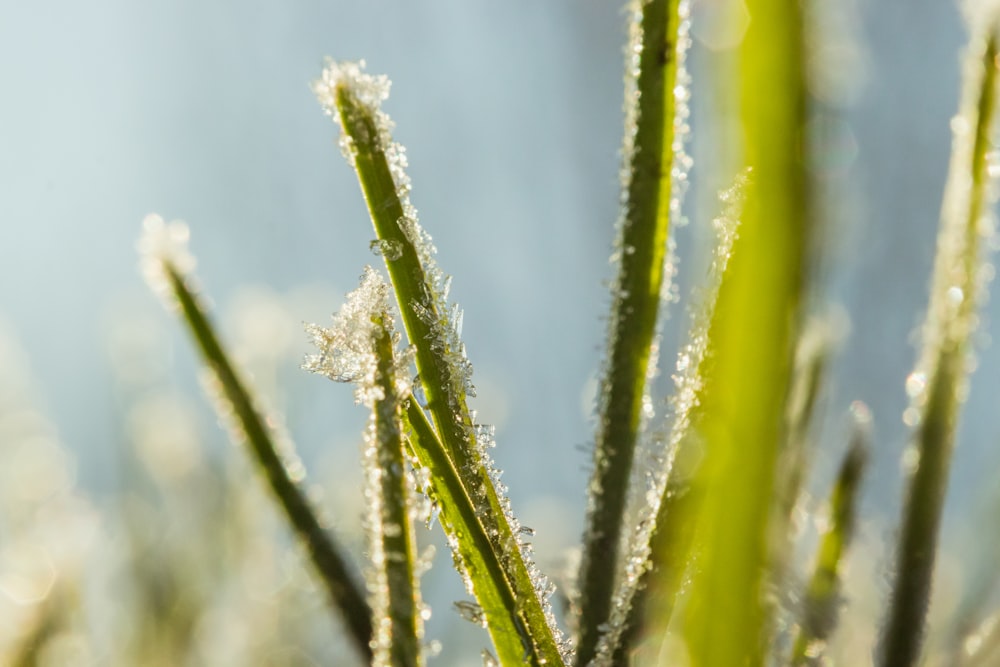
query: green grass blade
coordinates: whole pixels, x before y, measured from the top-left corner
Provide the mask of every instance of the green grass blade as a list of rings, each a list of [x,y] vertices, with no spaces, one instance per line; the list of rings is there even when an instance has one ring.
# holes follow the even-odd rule
[[[989,182],[987,153],[990,149],[997,88],[997,43],[995,22],[990,21],[989,36],[978,35],[971,48],[961,113],[953,122],[954,136],[952,159],[945,194],[928,313],[923,329],[923,345],[916,369],[907,379],[907,390],[913,401],[904,418],[915,427],[914,440],[907,454],[910,476],[896,556],[897,560],[888,616],[880,654],[880,664],[886,667],[908,667],[918,660],[924,632],[925,616],[929,600],[939,526],[946,491],[956,427],[968,374],[969,340],[976,323],[976,310],[983,291],[980,274],[983,235],[993,232],[984,224]]]
[[[331,600],[346,624],[351,638],[360,654],[370,661],[372,632],[371,611],[334,539],[322,526],[302,491],[283,462],[265,417],[257,408],[249,391],[242,382],[219,341],[206,310],[190,282],[187,270],[194,263],[187,258],[185,249],[170,248],[172,240],[165,243],[158,238],[182,228],[176,227],[164,229],[162,219],[151,217],[146,220],[147,235],[143,242],[148,252],[145,261],[155,288],[164,290],[175,300],[205,364],[213,375],[232,415],[222,415],[228,420],[233,420],[263,473],[294,531],[305,545],[318,574]],[[172,234],[186,238],[186,227],[183,232]]]
[[[393,142],[390,132],[393,123],[378,107],[388,94],[388,80],[364,74],[358,64],[332,62],[314,88],[323,106],[342,126],[341,144],[347,158],[355,168],[378,238],[377,245],[386,263],[408,338],[416,349],[415,360],[427,405],[441,440],[486,533],[500,572],[490,574],[506,578],[514,592],[517,605],[505,611],[521,626],[520,635],[527,640],[520,664],[562,664],[568,650],[555,624],[548,601],[551,592],[547,579],[536,569],[522,545],[517,522],[510,511],[509,502],[497,489],[498,473],[493,466],[467,404],[467,396],[472,394],[471,369],[459,336],[461,316],[447,307],[447,280],[434,261],[430,239],[417,222],[416,212],[408,200],[409,185],[403,148]]]
[[[480,521],[475,507],[458,472],[455,468],[443,444],[422,410],[412,398],[406,410],[406,419],[409,427],[408,448],[416,466],[429,470],[429,494],[440,511],[439,519],[465,579],[466,587],[475,597],[481,610],[481,618],[490,633],[501,665],[516,665],[523,664],[530,640],[525,634],[526,620],[522,617],[516,592],[505,577],[486,530]]]
[[[843,557],[853,533],[858,499],[863,475],[867,465],[869,449],[868,432],[870,417],[865,406],[853,406],[856,422],[851,444],[840,469],[829,503],[830,522],[821,539],[814,572],[806,592],[799,630],[793,645],[792,666],[824,665],[822,654],[827,641],[836,626],[839,605],[840,573]]]
[[[599,644],[596,664],[625,664],[628,656],[641,648],[637,645],[645,636],[656,640],[662,638],[669,624],[683,576],[688,566],[699,499],[696,488],[691,488],[691,477],[697,466],[699,451],[698,439],[692,430],[698,418],[704,385],[703,375],[710,352],[708,333],[719,289],[737,234],[747,180],[742,174],[732,187],[720,193],[725,211],[712,222],[717,238],[705,300],[701,305],[701,312],[694,316],[688,342],[678,355],[677,369],[674,375],[675,391],[672,401],[672,426],[668,441],[668,448],[661,473],[652,477],[654,485],[647,493],[657,501],[643,509],[625,565],[625,575],[615,593],[611,618]]]
[[[705,456],[694,482],[702,498],[696,540],[698,566],[692,577],[684,616],[683,633],[693,667],[757,666],[765,662],[769,616],[763,597],[763,587],[771,560],[770,521],[774,509],[775,475],[780,448],[804,276],[804,259],[810,220],[804,159],[806,94],[801,7],[798,2],[783,0],[748,0],[747,6],[751,19],[739,53],[744,162],[751,170],[740,228],[721,285],[709,332],[712,356],[708,365],[698,427]]]
[[[652,367],[656,362],[654,347],[663,284],[672,196],[674,158],[681,138],[675,136],[675,124],[684,120],[677,114],[678,96],[684,106],[683,95],[676,94],[678,65],[687,41],[681,32],[680,0],[635,0],[631,5],[630,45],[627,50],[625,157],[623,173],[623,206],[616,243],[618,273],[612,292],[608,355],[603,373],[593,471],[589,489],[582,559],[579,573],[577,665],[586,665],[594,658],[600,638],[612,614],[612,599],[618,579],[620,543],[636,442],[643,422],[643,408]]]
[[[398,389],[398,373],[388,315],[384,313],[374,321],[373,340],[377,362],[375,384],[381,391],[373,406],[373,423],[366,448],[366,465],[370,479],[370,498],[377,529],[374,535],[377,546],[372,551],[372,560],[378,571],[376,579],[374,613],[379,621],[375,636],[375,665],[390,665],[394,667],[419,667],[425,664],[421,646],[423,633],[420,598],[414,572],[415,554],[415,541],[411,511],[417,501],[411,496],[416,492],[406,471],[403,446],[402,404],[404,400]]]

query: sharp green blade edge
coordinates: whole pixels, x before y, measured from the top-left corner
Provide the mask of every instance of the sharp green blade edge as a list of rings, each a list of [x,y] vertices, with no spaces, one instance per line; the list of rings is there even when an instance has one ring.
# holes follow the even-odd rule
[[[946,490],[954,440],[962,399],[967,390],[971,334],[975,330],[977,306],[986,287],[980,270],[983,240],[994,234],[984,208],[991,197],[987,155],[991,148],[997,81],[997,54],[996,21],[991,19],[970,45],[961,110],[953,121],[953,152],[945,193],[927,318],[923,327],[923,347],[915,370],[906,380],[912,403],[903,418],[915,426],[914,438],[904,460],[910,476],[897,550],[895,575],[879,661],[884,667],[909,667],[919,659],[930,592],[939,526]]]

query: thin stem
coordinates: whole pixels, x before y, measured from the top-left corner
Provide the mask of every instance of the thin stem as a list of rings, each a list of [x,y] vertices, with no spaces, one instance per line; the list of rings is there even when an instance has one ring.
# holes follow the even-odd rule
[[[985,203],[988,195],[987,155],[991,141],[997,82],[997,42],[994,22],[990,22],[990,36],[979,44],[966,78],[966,109],[957,122],[948,184],[945,194],[930,305],[924,329],[924,347],[916,370],[906,382],[915,404],[907,412],[919,420],[910,453],[912,468],[897,549],[896,573],[880,659],[883,667],[911,667],[919,658],[931,586],[941,514],[947,488],[954,438],[968,371],[969,340],[973,330],[980,289],[978,272]]]
[[[375,539],[380,541],[375,566],[380,569],[379,589],[376,593],[375,617],[381,619],[376,637],[376,665],[390,665],[394,667],[422,667],[425,663],[421,648],[422,626],[419,605],[419,591],[414,573],[415,553],[413,524],[409,511],[414,505],[404,460],[401,412],[402,398],[396,388],[396,372],[391,333],[387,326],[388,318],[384,313],[374,319],[374,347],[377,360],[376,384],[381,390],[382,398],[376,399],[374,407],[374,465],[378,467],[370,472],[376,479],[378,522]]]
[[[619,564],[619,553],[628,488],[650,370],[663,283],[670,216],[674,147],[679,20],[679,0],[637,0],[633,3],[632,46],[628,51],[627,113],[623,209],[615,253],[620,256],[619,270],[612,296],[608,354],[603,384],[579,580],[577,666],[586,665],[594,658],[602,631],[608,623]]]
[[[822,653],[828,638],[836,627],[838,613],[841,563],[854,530],[857,503],[864,471],[867,465],[869,446],[867,439],[866,424],[858,424],[849,449],[840,469],[830,500],[830,522],[821,540],[814,572],[806,593],[798,635],[793,645],[792,666],[823,665]]]
[[[346,562],[332,536],[324,530],[301,490],[292,479],[282,462],[263,416],[258,412],[248,391],[238,377],[218,340],[206,313],[196,297],[188,287],[182,274],[168,261],[164,260],[163,267],[172,292],[181,306],[184,319],[202,355],[203,360],[216,377],[242,428],[245,439],[293,528],[305,545],[334,606],[339,610],[359,653],[369,662],[372,656],[370,644],[372,637],[371,611]]]

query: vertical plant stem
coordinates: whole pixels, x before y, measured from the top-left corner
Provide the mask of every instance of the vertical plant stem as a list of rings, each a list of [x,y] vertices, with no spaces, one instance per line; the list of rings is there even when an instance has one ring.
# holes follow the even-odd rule
[[[698,565],[691,580],[683,627],[692,667],[758,666],[765,663],[769,617],[762,590],[771,558],[770,523],[774,506],[775,474],[780,448],[804,278],[804,261],[810,218],[804,160],[806,95],[801,7],[796,0],[747,0],[750,22],[739,52],[744,161],[751,171],[741,223],[720,288],[709,332],[711,350],[697,428],[705,456],[693,482],[701,495],[696,542]]]
[[[620,256],[619,270],[612,296],[608,354],[601,391],[600,410],[579,580],[577,666],[587,665],[594,657],[602,630],[609,620],[619,564],[620,541],[635,447],[643,417],[643,406],[649,375],[663,284],[670,214],[678,52],[679,0],[635,0],[632,4],[632,40],[627,54],[626,131],[623,207],[615,253]]]
[[[506,608],[484,605],[492,613],[507,613],[508,621],[486,622],[503,664],[562,664],[565,650],[547,600],[550,591],[546,581],[522,549],[519,528],[506,500],[497,490],[494,470],[481,443],[466,400],[471,387],[471,369],[458,336],[458,323],[446,311],[446,282],[434,263],[429,239],[416,222],[416,214],[407,197],[409,186],[403,168],[402,150],[389,135],[390,120],[377,106],[387,92],[372,89],[380,83],[351,64],[332,64],[315,88],[328,112],[338,117],[349,158],[355,167],[400,308],[408,339],[416,349],[415,361],[427,403],[438,434],[489,541],[490,563],[499,568],[496,572],[473,572],[470,576],[503,578],[514,594],[515,605]],[[514,663],[499,645],[511,639],[498,631],[512,623],[519,628],[517,636],[525,645]]]
[[[205,311],[186,283],[183,275],[168,261],[164,259],[163,268],[172,293],[180,304],[183,316],[205,363],[215,376],[243,431],[243,436],[294,530],[304,543],[334,606],[339,610],[357,650],[368,662],[371,658],[372,621],[371,611],[331,535],[324,530],[310,505],[282,462],[263,416],[258,412],[248,391],[238,377],[219,341]]]
[[[945,497],[957,422],[968,373],[969,339],[975,327],[975,313],[982,288],[978,274],[984,228],[983,214],[988,195],[987,153],[990,149],[997,90],[997,44],[995,20],[989,22],[989,37],[980,36],[974,41],[966,75],[963,109],[954,122],[955,133],[949,178],[945,193],[932,288],[921,356],[916,369],[906,382],[914,403],[906,414],[919,420],[908,456],[912,465],[897,552],[896,574],[879,662],[886,667],[908,667],[918,661],[931,585],[941,513]]]
[[[376,605],[374,610],[378,625],[375,637],[375,664],[396,667],[420,667],[425,664],[421,649],[422,627],[419,605],[419,594],[414,573],[414,535],[410,509],[414,505],[405,466],[401,414],[402,397],[397,390],[395,376],[397,372],[392,345],[392,335],[386,324],[388,317],[383,314],[374,319],[373,341],[377,362],[375,382],[381,390],[382,398],[376,399],[373,412],[374,422],[374,461],[375,469],[368,472],[376,479],[378,522],[375,539],[380,541],[374,566],[380,570],[376,579],[381,590],[375,592]]]
[[[806,593],[798,634],[793,645],[792,666],[823,665],[822,654],[826,641],[836,627],[839,601],[841,563],[854,530],[857,500],[860,494],[861,482],[868,458],[867,424],[858,423],[849,449],[840,469],[830,500],[830,523],[821,540],[814,572]]]

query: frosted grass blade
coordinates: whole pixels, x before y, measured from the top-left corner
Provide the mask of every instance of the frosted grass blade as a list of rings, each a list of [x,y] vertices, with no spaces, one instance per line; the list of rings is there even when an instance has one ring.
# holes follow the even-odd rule
[[[187,236],[186,228],[175,223],[167,228],[156,215],[145,220],[146,234],[141,243],[145,254],[144,263],[153,288],[166,294],[180,306],[181,315],[205,363],[217,382],[220,392],[232,414],[222,414],[224,419],[233,421],[258,464],[293,529],[306,548],[332,603],[340,613],[359,653],[367,660],[371,659],[372,622],[370,609],[334,539],[322,526],[303,493],[284,463],[265,417],[257,408],[251,395],[231,363],[218,338],[204,306],[190,283],[188,272],[193,263],[183,246]]]
[[[373,507],[374,539],[376,545],[371,554],[374,567],[378,569],[374,594],[374,618],[379,619],[376,629],[374,665],[390,665],[394,667],[422,667],[425,663],[421,648],[423,633],[420,598],[414,570],[415,558],[415,539],[410,510],[416,506],[413,484],[406,471],[403,447],[402,402],[406,399],[399,391],[389,316],[383,312],[374,319],[373,340],[377,366],[374,379],[380,395],[374,401],[372,426],[366,448],[367,467],[370,480],[370,499]]]
[[[806,592],[799,630],[793,645],[792,666],[824,665],[823,654],[827,640],[836,627],[838,612],[841,581],[840,573],[843,557],[853,533],[858,499],[863,475],[867,464],[869,450],[868,433],[870,416],[866,407],[858,404],[852,407],[857,422],[850,446],[840,469],[829,503],[830,522],[821,539],[814,572]]]
[[[797,332],[810,218],[804,158],[808,153],[804,129],[807,95],[805,82],[802,14],[799,2],[784,0],[747,0],[751,20],[739,50],[740,99],[744,162],[751,171],[739,231],[721,284],[709,332],[711,352],[697,427],[704,457],[693,483],[702,500],[697,519],[696,551],[698,560],[687,595],[682,628],[692,667],[757,666],[765,662],[769,616],[762,589],[771,560],[770,523],[775,504],[775,479]]]
[[[922,348],[918,364],[906,383],[912,402],[903,417],[916,430],[905,460],[909,468],[908,494],[904,506],[901,531],[897,545],[895,576],[879,662],[883,667],[909,667],[919,659],[930,592],[941,513],[945,497],[953,446],[962,400],[967,389],[970,348],[969,341],[977,323],[976,310],[985,290],[981,259],[983,241],[994,233],[985,207],[991,196],[988,157],[991,148],[997,89],[997,52],[996,21],[988,21],[988,34],[978,33],[970,47],[961,110],[953,121],[954,140],[948,181],[946,185],[928,313],[922,332]]]
[[[501,665],[522,665],[530,646],[530,638],[526,636],[526,621],[522,616],[516,592],[504,576],[504,570],[491,546],[491,541],[478,517],[476,509],[444,446],[420,406],[412,398],[406,410],[408,430],[407,446],[416,466],[430,471],[427,491],[440,512],[439,520],[456,557],[468,591],[475,596],[481,611],[481,615],[493,641]]]
[[[677,85],[678,59],[683,52],[681,0],[634,0],[631,4],[630,44],[627,50],[626,115],[622,205],[615,251],[618,261],[618,273],[612,293],[609,344],[600,396],[598,425],[579,579],[577,665],[586,665],[594,658],[600,636],[610,617],[628,489],[637,437],[642,426],[648,381],[656,362],[655,340],[664,276],[676,154],[681,138],[675,135],[677,101],[683,106],[687,88]]]
[[[671,400],[672,424],[661,469],[651,475],[647,492],[649,503],[639,514],[639,527],[632,536],[622,578],[614,595],[611,616],[599,644],[594,665],[617,665],[627,663],[628,655],[639,651],[643,638],[662,639],[670,622],[683,576],[689,564],[699,502],[698,488],[691,485],[691,478],[697,467],[700,455],[696,427],[704,388],[703,375],[711,355],[711,344],[708,333],[719,289],[738,231],[747,179],[742,173],[730,188],[719,193],[725,210],[712,222],[717,240],[701,312],[694,315],[688,343],[679,352],[674,376],[675,391]]]
[[[435,264],[430,238],[417,222],[416,212],[408,198],[410,186],[405,170],[405,152],[391,137],[392,122],[378,106],[388,95],[388,79],[365,74],[360,64],[331,62],[314,89],[325,109],[341,126],[341,146],[347,159],[355,167],[378,240],[372,245],[382,253],[394,288],[408,338],[416,349],[415,359],[420,381],[438,436],[488,538],[492,558],[513,591],[516,605],[506,610],[525,645],[516,663],[510,663],[511,656],[497,656],[507,664],[562,664],[569,651],[555,623],[548,600],[552,587],[530,560],[530,547],[524,544],[506,498],[497,488],[499,477],[485,449],[486,445],[467,405],[467,396],[472,395],[471,368],[458,334],[460,315],[448,307],[446,300],[448,280]],[[494,614],[498,606],[488,605]]]

